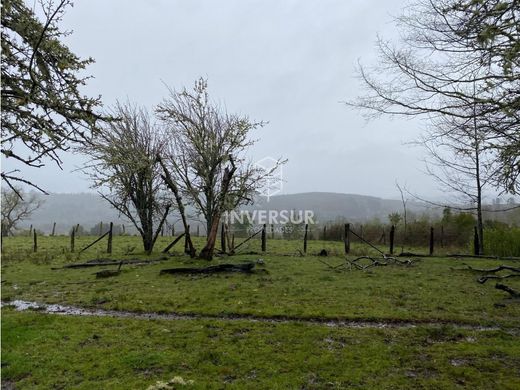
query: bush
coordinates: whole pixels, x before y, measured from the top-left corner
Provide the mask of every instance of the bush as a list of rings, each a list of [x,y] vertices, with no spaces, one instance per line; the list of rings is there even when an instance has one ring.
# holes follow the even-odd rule
[[[486,254],[506,257],[507,256],[512,256],[516,257],[520,256],[520,228],[507,228],[497,227],[495,228],[485,229],[484,234],[484,249]]]

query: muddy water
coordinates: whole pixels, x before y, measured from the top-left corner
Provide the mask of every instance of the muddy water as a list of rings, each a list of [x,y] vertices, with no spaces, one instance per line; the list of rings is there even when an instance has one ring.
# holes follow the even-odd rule
[[[236,321],[244,321],[274,323],[301,323],[333,327],[358,328],[374,328],[378,329],[389,328],[413,328],[419,326],[432,326],[449,325],[464,329],[484,331],[492,331],[501,329],[499,328],[465,324],[453,322],[428,321],[382,321],[346,320],[306,319],[291,317],[262,317],[247,315],[234,315],[226,316],[197,314],[153,313],[147,313],[85,308],[56,304],[49,304],[18,300],[13,301],[2,302],[1,307],[10,306],[19,311],[32,310],[48,314],[82,316],[107,317],[142,319],[175,320],[213,320]]]

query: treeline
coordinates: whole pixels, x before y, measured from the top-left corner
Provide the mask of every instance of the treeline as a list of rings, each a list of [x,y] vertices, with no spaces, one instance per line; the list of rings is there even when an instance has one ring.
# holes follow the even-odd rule
[[[393,225],[395,229],[394,244],[396,252],[423,250],[429,246],[432,227],[436,252],[453,253],[457,252],[472,253],[474,246],[476,219],[472,213],[452,211],[449,207],[443,210],[442,217],[436,217],[428,214],[418,215],[409,212],[406,219],[399,213],[393,213],[388,216],[388,222],[384,222],[377,218],[366,222],[350,222],[345,218],[338,218],[333,221],[308,226],[308,239],[313,240],[338,241],[344,240],[345,230],[345,224],[349,223],[351,234],[350,239],[352,243],[367,241],[373,244],[385,246],[390,244],[390,230]],[[484,223],[484,246],[485,254],[501,256],[520,256],[520,225],[510,221],[518,220],[519,209],[498,214],[491,212],[486,213],[488,218]],[[274,239],[297,240],[303,239],[305,232],[305,223],[295,224],[290,223],[283,225],[266,225],[267,238]],[[230,233],[237,237],[244,238],[261,229],[262,225],[257,225],[245,223],[236,223],[230,226]],[[498,219],[490,219],[498,216]]]
[[[377,219],[364,223],[350,223],[350,229],[365,240],[374,244],[387,245],[389,241],[390,228],[395,225],[395,247],[405,251],[415,248],[423,248],[429,245],[432,227],[436,249],[440,248],[447,252],[463,251],[467,253],[472,251],[474,243],[476,219],[473,214],[465,212],[454,212],[448,208],[444,210],[442,218],[436,218],[426,215],[404,219],[400,214],[396,213],[389,215],[390,222],[384,223]],[[520,226],[513,224],[508,224],[499,220],[488,219],[484,220],[484,254],[500,256],[520,256]],[[343,240],[346,220],[337,220],[323,225],[320,230],[314,229],[314,238],[318,237],[323,240]],[[363,241],[354,235],[351,238],[351,242],[359,242]]]

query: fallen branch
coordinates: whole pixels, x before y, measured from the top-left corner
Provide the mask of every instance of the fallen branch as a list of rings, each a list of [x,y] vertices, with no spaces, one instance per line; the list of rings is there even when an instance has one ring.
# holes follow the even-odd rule
[[[401,265],[412,265],[414,260],[410,259],[403,260],[391,257],[385,255],[381,259],[368,256],[361,256],[356,258],[352,260],[346,259],[344,263],[334,266],[320,259],[317,260],[324,264],[325,264],[328,268],[335,271],[339,271],[343,268],[348,268],[349,272],[353,268],[360,270],[365,270],[372,267],[381,266],[388,266],[392,264]],[[364,259],[370,260],[370,263],[363,265],[358,263],[359,261]]]
[[[515,277],[520,277],[520,274],[510,274],[501,276],[497,275],[485,275],[477,279],[477,283],[478,282],[482,284],[484,283],[489,279],[503,279]]]
[[[343,263],[336,266],[333,266],[319,258],[318,257],[318,261],[319,261],[324,264],[328,267],[333,270],[337,270],[342,267],[346,267],[344,266],[347,264]]]
[[[513,298],[520,298],[520,293],[513,289],[505,285],[497,283],[495,286],[496,289],[502,290],[508,292],[511,296]]]
[[[516,261],[520,260],[520,257],[504,257],[494,256],[480,255],[460,254],[449,254],[444,257],[457,258],[475,258],[486,259],[503,260],[507,260]]]
[[[222,264],[200,268],[176,268],[164,269],[160,271],[160,274],[207,274],[223,272],[241,272],[248,273],[252,272],[253,268],[255,267],[255,263],[249,262],[248,263],[238,264]]]
[[[485,269],[475,268],[470,266],[466,264],[462,264],[466,266],[468,270],[476,272],[489,273],[493,273],[498,272],[502,270],[507,270],[520,273],[520,268],[512,267],[514,266],[505,265],[501,265],[497,267],[489,269]]]

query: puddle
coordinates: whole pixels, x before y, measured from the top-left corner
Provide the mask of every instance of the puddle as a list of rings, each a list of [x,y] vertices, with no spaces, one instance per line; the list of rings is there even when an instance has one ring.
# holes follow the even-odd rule
[[[245,321],[271,323],[300,323],[330,327],[370,329],[400,328],[398,329],[414,328],[418,326],[430,326],[449,325],[463,329],[483,331],[494,331],[501,329],[498,327],[473,325],[453,322],[425,321],[387,321],[342,320],[314,319],[305,319],[293,317],[261,317],[250,315],[230,315],[226,316],[197,314],[183,314],[169,313],[165,314],[157,313],[145,313],[111,310],[82,308],[73,306],[56,304],[49,304],[18,300],[2,302],[1,307],[10,306],[19,311],[34,310],[48,314],[80,316],[109,317],[121,318],[169,320],[213,320],[236,321]]]

